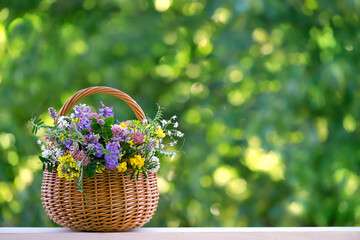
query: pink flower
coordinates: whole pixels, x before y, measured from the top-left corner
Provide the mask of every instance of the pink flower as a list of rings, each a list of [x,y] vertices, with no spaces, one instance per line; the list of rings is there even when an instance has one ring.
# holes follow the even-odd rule
[[[88,156],[85,155],[84,151],[80,150],[82,151],[77,151],[73,156],[76,161],[79,162],[77,161],[82,161],[82,165],[87,165],[89,162]]]
[[[113,125],[112,129],[111,127],[112,132],[115,136],[119,136],[123,135],[123,133],[125,129],[119,125]]]
[[[135,143],[139,144],[143,142],[145,139],[145,138],[142,134],[141,132],[134,132],[134,135],[133,133],[132,137]]]
[[[88,119],[90,119],[94,118],[99,119],[99,115],[96,113],[90,113],[88,117],[90,118]]]

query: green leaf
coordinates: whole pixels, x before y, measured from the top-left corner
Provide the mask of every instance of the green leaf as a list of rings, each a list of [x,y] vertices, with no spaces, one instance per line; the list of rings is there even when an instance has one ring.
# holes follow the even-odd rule
[[[51,172],[52,172],[53,168],[52,164],[47,164],[48,168],[48,171]]]
[[[146,179],[148,177],[144,169],[142,172],[144,175]]]
[[[105,120],[105,124],[108,125],[109,125],[113,124],[114,120],[114,117],[107,117]]]
[[[96,123],[91,125],[91,129],[93,129],[95,133],[99,133],[101,130],[101,126],[98,124]]]
[[[107,149],[102,146],[104,145],[101,145],[102,151],[107,154],[111,155],[111,152]]]
[[[85,169],[85,176],[89,178],[93,178],[95,176],[96,170],[96,165],[87,165]]]
[[[135,173],[135,172],[134,170],[130,177],[130,179],[132,179]]]
[[[45,158],[41,156],[39,156],[39,158],[42,163],[46,163],[49,162],[49,159]]]
[[[87,129],[84,129],[82,132],[83,135],[89,134],[91,132]]]

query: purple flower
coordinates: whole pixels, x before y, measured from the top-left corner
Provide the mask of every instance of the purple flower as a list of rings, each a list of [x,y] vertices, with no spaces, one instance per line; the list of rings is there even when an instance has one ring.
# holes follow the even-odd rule
[[[121,147],[118,141],[114,141],[116,142],[108,142],[106,146],[106,149],[109,150],[111,154],[109,154],[105,153],[105,157],[104,157],[106,161],[105,165],[108,169],[112,168],[116,168],[116,167],[118,164],[119,152],[120,154]]]
[[[81,130],[85,128],[85,129],[89,129],[90,127],[90,121],[88,118],[90,114],[91,109],[90,108],[90,107],[85,104],[79,104],[74,107],[75,114],[73,115],[79,119],[78,128],[79,129]]]
[[[153,146],[154,146],[154,142],[149,142],[148,147],[147,145],[147,150],[152,150]]]
[[[94,156],[98,158],[101,158],[103,156],[103,152],[101,146],[102,145],[98,142],[92,142],[92,143],[94,146],[94,152],[95,152]]]
[[[89,116],[91,110],[90,107],[85,104],[81,104],[74,106],[75,116],[76,117],[80,117],[87,116],[85,117]]]
[[[51,106],[48,110],[49,114],[51,119],[55,120],[57,113],[56,115],[56,110],[52,107]]]
[[[112,169],[116,168],[119,164],[116,157],[115,157],[111,155],[105,154],[105,157],[104,157],[106,161],[105,164],[105,165],[107,168],[108,169]]]
[[[100,102],[103,107],[104,108],[101,108],[99,109],[100,113],[99,115],[104,118],[111,117],[115,116],[114,115],[113,111],[113,107],[106,107],[101,100]]]
[[[66,140],[64,145],[66,145],[64,146],[68,149],[70,149],[73,144],[73,141],[71,140]]]
[[[110,151],[112,155],[116,155],[116,157],[119,153],[121,149],[121,147],[119,143],[120,142],[114,141],[116,142],[108,142],[106,146],[106,149]]]

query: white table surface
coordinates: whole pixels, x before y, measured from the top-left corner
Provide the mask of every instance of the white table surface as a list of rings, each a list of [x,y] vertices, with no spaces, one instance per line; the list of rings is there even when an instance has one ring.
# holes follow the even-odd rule
[[[74,240],[86,240],[101,239],[108,240],[117,239],[128,240],[133,239],[146,240],[150,239],[159,240],[165,240],[192,239],[196,240],[209,239],[224,240],[228,239],[235,240],[239,239],[244,240],[311,240],[360,240],[360,227],[278,227],[274,228],[262,227],[223,228],[210,228],[206,227],[202,228],[142,228],[124,232],[112,232],[108,233],[90,232],[76,232],[66,228],[33,228],[19,227],[15,228],[3,227],[0,230],[0,240],[26,239],[47,240]]]

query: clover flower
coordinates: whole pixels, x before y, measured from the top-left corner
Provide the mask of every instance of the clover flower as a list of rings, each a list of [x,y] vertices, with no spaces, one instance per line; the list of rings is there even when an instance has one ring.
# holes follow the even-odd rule
[[[113,123],[114,119],[105,119],[114,116],[113,107],[107,107],[101,102],[102,108],[99,109],[99,113],[92,113],[90,107],[84,104],[79,104],[74,107],[74,112],[67,116],[56,116],[56,112],[54,108],[49,108],[50,117],[53,119],[57,118],[57,127],[46,126],[42,127],[49,131],[45,133],[45,142],[38,141],[42,151],[41,161],[46,164],[57,167],[58,177],[81,182],[84,176],[92,176],[96,173],[100,173],[106,169],[116,169],[121,173],[129,170],[133,171],[132,175],[138,176],[140,172],[150,171],[154,173],[158,171],[160,167],[160,162],[158,156],[166,156],[174,159],[176,154],[173,152],[164,151],[166,146],[173,146],[179,142],[175,139],[185,134],[177,130],[178,124],[176,115],[167,120],[162,119],[158,117],[153,120],[149,119],[139,120],[129,120],[118,123]],[[170,141],[164,140],[167,136]]]
[[[141,132],[134,132],[132,135],[132,137],[135,143],[140,144],[145,140],[145,138]]]

